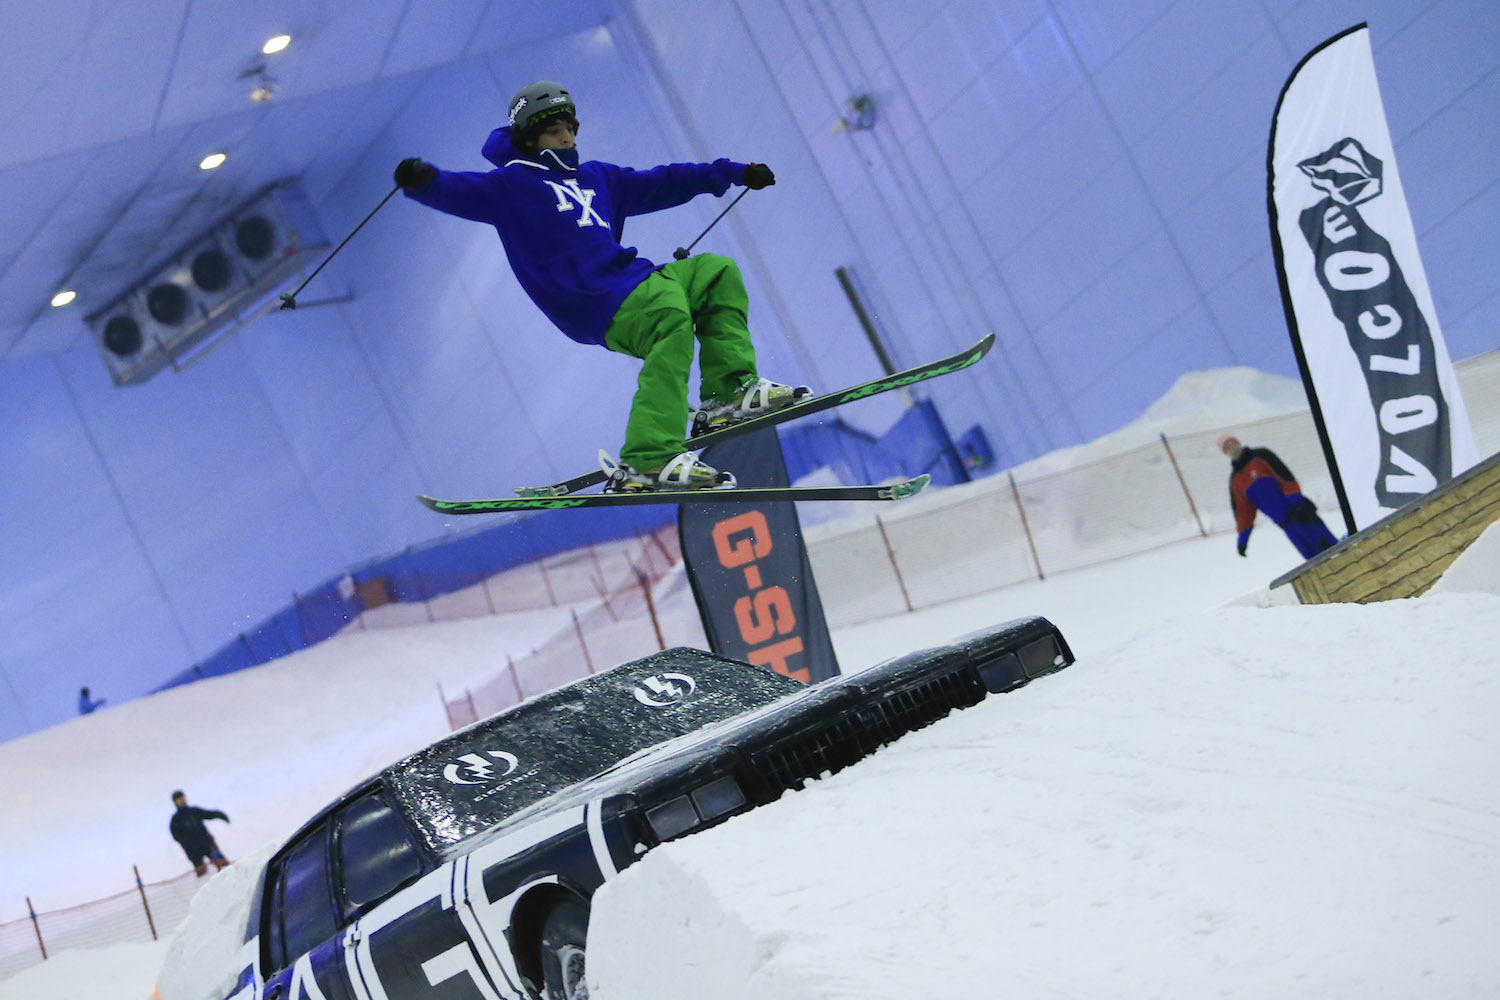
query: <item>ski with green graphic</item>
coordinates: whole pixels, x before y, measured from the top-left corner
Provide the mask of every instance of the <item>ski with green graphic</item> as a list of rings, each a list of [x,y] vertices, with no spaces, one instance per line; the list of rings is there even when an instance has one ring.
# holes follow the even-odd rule
[[[993,347],[995,336],[992,332],[970,348],[956,354],[832,393],[811,397],[766,414],[691,438],[683,444],[685,450],[697,451],[744,434],[849,403],[970,367],[983,358]],[[604,482],[607,474],[597,468],[588,472],[549,486],[515,488],[515,493],[523,499],[565,497]]]
[[[420,502],[438,513],[455,515],[633,505],[699,503],[751,503],[767,501],[836,500],[900,500],[920,492],[930,482],[930,476],[924,474],[912,479],[886,486],[858,486],[668,490],[637,492],[603,493],[548,497],[502,498],[461,501],[449,501],[418,494]]]

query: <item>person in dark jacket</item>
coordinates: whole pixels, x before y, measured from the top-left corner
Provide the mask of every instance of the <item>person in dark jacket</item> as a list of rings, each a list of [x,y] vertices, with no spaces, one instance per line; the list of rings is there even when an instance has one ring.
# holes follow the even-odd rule
[[[93,699],[90,695],[90,689],[87,687],[81,687],[78,699],[78,710],[80,715],[90,714],[103,705],[107,700],[103,698]]]
[[[1337,540],[1317,513],[1315,505],[1302,494],[1294,475],[1272,450],[1246,447],[1233,434],[1224,434],[1218,440],[1220,450],[1231,459],[1230,496],[1238,530],[1237,551],[1244,557],[1257,512],[1264,513],[1279,526],[1304,558],[1309,558],[1334,545]]]
[[[179,790],[172,793],[172,800],[177,809],[169,823],[171,835],[183,849],[197,876],[205,876],[210,862],[216,870],[221,870],[229,864],[219,849],[214,839],[205,826],[205,820],[216,819],[229,823],[229,817],[221,811],[204,809],[188,804],[184,792]]]
[[[700,194],[722,195],[733,183],[760,190],[776,182],[768,166],[730,161],[669,164],[640,171],[600,161],[580,161],[575,139],[580,126],[571,94],[557,82],[542,81],[521,89],[510,102],[509,124],[492,131],[481,152],[497,169],[485,172],[447,172],[414,157],[400,162],[395,181],[412,200],[452,215],[495,226],[519,285],[542,311],[568,338],[631,356],[643,361],[617,467],[606,461],[612,492],[731,487],[735,481],[682,448],[690,413],[695,434],[783,407],[809,392],[760,378],[747,325],[748,298],[738,266],[727,257],[703,253],[658,266],[620,243],[626,218],[682,205]],[[699,355],[701,406],[692,413],[686,396],[696,339]]]

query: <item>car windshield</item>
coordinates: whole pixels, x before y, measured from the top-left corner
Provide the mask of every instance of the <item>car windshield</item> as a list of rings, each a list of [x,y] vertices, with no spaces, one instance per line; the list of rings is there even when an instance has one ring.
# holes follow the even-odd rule
[[[801,683],[774,672],[688,649],[673,649],[585,679],[533,699],[452,735],[388,769],[385,783],[418,824],[432,848],[441,851],[578,782],[602,772],[649,747],[768,704],[804,687]]]

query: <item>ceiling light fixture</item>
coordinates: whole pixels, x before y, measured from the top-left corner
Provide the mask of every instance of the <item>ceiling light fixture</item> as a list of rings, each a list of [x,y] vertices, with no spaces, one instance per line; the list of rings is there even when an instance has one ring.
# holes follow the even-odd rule
[[[214,153],[204,158],[199,165],[202,170],[212,170],[222,165],[227,159],[226,154],[220,153]]]
[[[265,42],[262,48],[263,54],[270,55],[281,51],[287,47],[291,39],[291,35],[283,34],[271,38]]]
[[[52,307],[61,307],[70,304],[76,297],[76,292],[72,290],[63,290],[55,294],[51,300]]]

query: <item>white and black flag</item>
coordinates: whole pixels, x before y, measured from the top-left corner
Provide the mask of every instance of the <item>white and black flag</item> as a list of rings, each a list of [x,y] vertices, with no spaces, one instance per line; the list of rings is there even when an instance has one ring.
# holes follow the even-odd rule
[[[1304,58],[1285,84],[1273,121],[1268,159],[1268,209],[1286,316],[1311,406],[1350,532],[1364,528],[1477,462],[1477,452],[1423,271],[1376,80],[1367,26],[1361,24],[1328,40]]]

